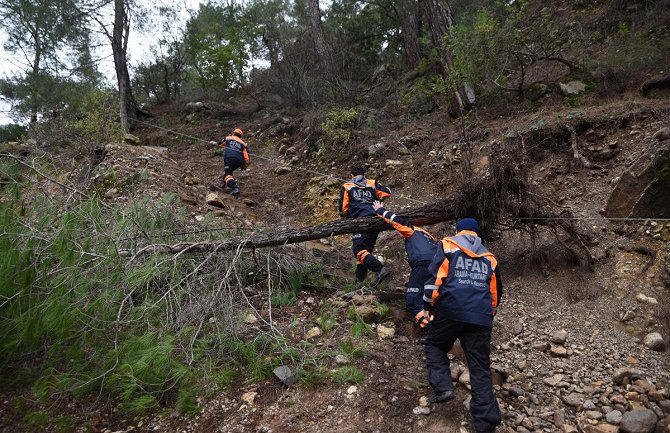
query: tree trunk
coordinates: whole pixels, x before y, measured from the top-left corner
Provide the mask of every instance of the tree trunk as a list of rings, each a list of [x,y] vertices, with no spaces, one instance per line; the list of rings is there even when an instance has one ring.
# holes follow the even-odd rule
[[[130,21],[127,13],[125,0],[114,0],[115,8],[115,16],[112,37],[112,47],[119,93],[120,107],[119,111],[121,126],[126,132],[129,131],[133,121],[136,117],[136,113],[137,105],[133,96],[132,92],[127,64],[127,47],[130,25]]]
[[[32,93],[31,102],[31,117],[30,122],[33,123],[37,122],[38,106],[38,99],[39,95],[37,93],[41,58],[42,51],[41,40],[38,33],[34,31],[33,35],[35,43],[35,51],[31,74],[31,95]]]
[[[449,30],[454,24],[453,14],[447,0],[425,0],[425,10],[431,32],[431,39],[438,52],[444,71],[447,76],[453,67],[453,59],[451,53],[447,50],[445,38]],[[460,112],[468,111],[474,102],[475,98],[474,92],[472,88],[468,83],[465,83],[454,92],[454,100]]]
[[[319,0],[309,0],[308,7],[308,11],[311,31],[316,51],[320,64],[325,71],[330,71],[331,64],[330,59],[330,53],[326,43],[324,33],[321,24],[321,20],[319,4]]]
[[[403,40],[406,63],[409,69],[413,69],[417,67],[420,59],[419,32],[419,22],[415,5],[416,4],[415,0],[405,0],[402,5],[403,20],[402,24]]]

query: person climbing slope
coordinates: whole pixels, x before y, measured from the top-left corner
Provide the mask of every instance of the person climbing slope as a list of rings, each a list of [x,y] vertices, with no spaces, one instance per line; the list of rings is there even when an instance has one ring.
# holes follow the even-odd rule
[[[390,189],[380,184],[375,180],[365,178],[365,168],[355,165],[351,170],[351,180],[342,184],[338,206],[338,210],[341,218],[354,218],[377,215],[372,207],[373,200],[383,200],[391,196]],[[352,236],[353,245],[352,249],[356,260],[355,283],[361,285],[370,269],[377,274],[372,286],[377,286],[390,272],[376,257],[372,255],[379,233],[374,231],[372,232],[357,233]]]
[[[219,142],[209,142],[220,147],[215,152],[217,155],[223,153],[224,161],[224,175],[221,180],[219,185],[222,189],[226,187],[230,188],[230,193],[235,197],[239,197],[240,191],[237,182],[233,176],[233,172],[239,168],[243,170],[247,169],[250,163],[250,157],[248,151],[248,145],[242,138],[243,132],[240,128],[235,128],[231,135],[226,137]]]
[[[502,420],[497,400],[493,392],[490,368],[490,346],[494,315],[502,297],[502,284],[497,260],[482,244],[478,222],[470,217],[458,221],[456,235],[442,240],[429,267],[430,275],[424,287],[424,307],[434,315],[429,328],[425,346],[428,380],[433,391],[427,399],[432,403],[445,401],[454,397],[448,354],[457,338],[460,342],[469,366],[472,397],[469,410],[476,433],[493,433]]]
[[[419,227],[415,227],[408,218],[400,217],[384,208],[382,202],[377,200],[373,202],[373,208],[379,217],[389,224],[404,237],[407,260],[411,269],[409,279],[406,285],[405,300],[407,309],[416,324],[423,328],[429,323],[424,314],[423,301],[423,290],[425,281],[430,277],[428,268],[438,247],[438,243],[429,232]]]

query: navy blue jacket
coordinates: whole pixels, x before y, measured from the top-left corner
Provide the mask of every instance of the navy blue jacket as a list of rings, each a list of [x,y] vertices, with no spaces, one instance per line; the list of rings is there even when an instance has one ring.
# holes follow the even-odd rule
[[[437,250],[429,267],[430,277],[424,287],[424,306],[428,311],[438,306],[439,314],[445,314],[450,320],[492,327],[494,310],[498,305],[502,296],[502,282],[495,257],[482,245],[481,240],[473,231],[461,231],[455,236],[443,239],[442,244]]]
[[[247,168],[250,162],[250,156],[249,156],[247,143],[237,136],[232,135],[227,137],[218,144],[221,147],[225,148],[224,155],[224,161],[228,160],[238,162],[243,168]]]
[[[407,260],[412,267],[422,264],[428,265],[432,261],[438,246],[437,241],[433,238],[431,234],[419,227],[413,226],[409,219],[398,216],[387,210],[382,207],[376,211],[377,215],[399,232],[405,239],[405,248],[407,255]]]
[[[377,215],[371,205],[376,200],[383,200],[391,196],[390,189],[377,183],[376,180],[367,179],[363,176],[356,176],[350,181],[343,184],[340,191],[340,196],[338,204],[338,210],[341,217],[345,217],[352,218]]]

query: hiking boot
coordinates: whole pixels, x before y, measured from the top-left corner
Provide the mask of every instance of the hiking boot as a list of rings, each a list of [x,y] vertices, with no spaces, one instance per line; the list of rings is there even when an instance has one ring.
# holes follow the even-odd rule
[[[376,273],[376,277],[374,281],[371,286],[371,287],[375,287],[379,285],[382,281],[385,278],[390,274],[390,270],[386,267],[384,265],[380,271]]]
[[[450,400],[454,398],[454,392],[450,390],[439,393],[434,392],[436,391],[431,391],[430,395],[428,397],[428,402],[431,403],[439,403]]]
[[[231,194],[232,195],[236,198],[238,198],[240,194],[240,189],[238,187],[234,187],[236,188],[232,189]]]

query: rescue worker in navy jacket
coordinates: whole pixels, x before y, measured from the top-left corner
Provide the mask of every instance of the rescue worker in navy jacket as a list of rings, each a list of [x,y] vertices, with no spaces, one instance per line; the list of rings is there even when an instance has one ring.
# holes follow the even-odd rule
[[[390,189],[379,184],[374,180],[365,178],[365,171],[363,167],[353,166],[351,172],[352,177],[350,181],[344,183],[341,188],[338,209],[341,218],[353,218],[369,216],[375,216],[376,214],[372,207],[373,201],[387,199],[391,194]],[[389,270],[372,254],[376,243],[379,232],[355,233],[352,238],[353,242],[352,249],[356,259],[355,283],[359,284],[363,282],[369,269],[377,274],[372,286],[378,285],[389,274]]]
[[[225,137],[225,139],[219,142],[209,142],[218,146],[217,153],[218,155],[222,149],[224,158],[224,175],[220,182],[220,187],[223,188],[227,187],[231,189],[231,194],[237,198],[240,193],[239,187],[233,175],[234,170],[240,168],[243,170],[247,169],[250,163],[247,143],[242,139],[243,133],[242,129],[236,128],[230,136]]]
[[[413,226],[409,219],[401,217],[385,209],[380,201],[373,202],[373,208],[379,217],[389,224],[404,237],[408,263],[410,264],[411,270],[405,293],[406,308],[413,318],[416,324],[423,328],[427,325],[428,321],[424,314],[423,301],[424,282],[429,279],[429,266],[437,250],[438,244],[431,234],[422,228]]]
[[[493,318],[502,296],[502,285],[497,260],[481,243],[478,222],[470,217],[457,222],[457,235],[442,240],[429,267],[430,276],[424,287],[424,307],[433,316],[426,340],[425,351],[427,364],[428,380],[433,390],[429,398],[430,403],[450,400],[454,395],[447,352],[451,349],[456,339],[459,339],[468,363],[472,395],[470,410],[473,425],[477,433],[492,433],[501,421],[499,406],[493,392],[490,369],[490,347]]]

